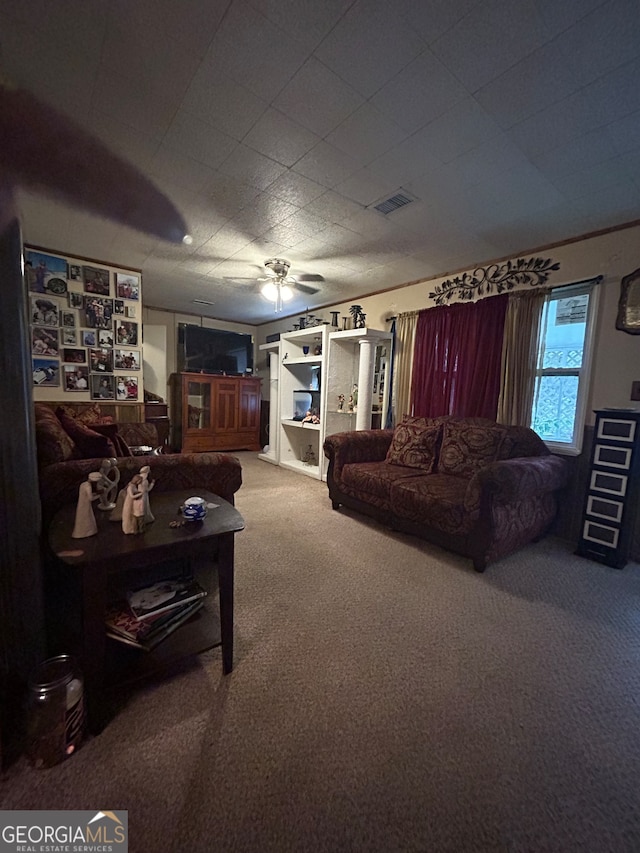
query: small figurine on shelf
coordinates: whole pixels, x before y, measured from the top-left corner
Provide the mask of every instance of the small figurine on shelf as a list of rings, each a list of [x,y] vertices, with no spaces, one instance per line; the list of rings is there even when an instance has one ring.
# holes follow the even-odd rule
[[[120,478],[120,472],[117,466],[117,459],[112,457],[103,460],[100,469],[101,478],[101,483],[99,487],[100,493],[100,500],[98,504],[98,509],[105,511],[115,510],[116,502],[117,489]]]
[[[142,476],[136,473],[127,486],[122,515],[122,529],[125,534],[136,534],[144,532],[144,503],[143,499],[145,493],[141,486],[142,482]]]
[[[344,394],[340,394],[338,397],[338,401],[337,410],[338,412],[342,412],[344,408],[345,396]]]
[[[143,515],[145,525],[155,521],[155,518],[152,513],[150,508],[149,493],[153,488],[155,484],[155,480],[149,480],[150,470],[150,466],[146,465],[140,468],[140,475],[142,479],[141,487],[143,492],[143,501],[144,511]]]
[[[320,424],[320,419],[318,415],[316,410],[312,409],[307,411],[305,416],[302,421],[302,424],[307,423],[316,424]]]
[[[307,449],[304,453],[302,457],[302,461],[305,465],[314,466],[318,464],[316,456],[314,451],[312,445],[308,445]]]
[[[362,310],[362,306],[353,304],[349,310],[352,317],[354,329],[366,327],[366,314]]]
[[[354,384],[348,402],[348,412],[352,413],[357,411],[358,393],[358,388],[357,384]]]
[[[73,527],[72,538],[87,538],[97,533],[97,525],[92,506],[92,502],[97,500],[100,496],[96,486],[102,481],[102,474],[98,472],[93,472],[88,475],[88,479],[80,485],[78,493],[78,501],[76,509],[74,528]]]

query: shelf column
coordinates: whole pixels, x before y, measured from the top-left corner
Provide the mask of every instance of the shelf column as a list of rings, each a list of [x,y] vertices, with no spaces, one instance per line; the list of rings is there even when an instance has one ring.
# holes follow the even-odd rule
[[[358,384],[358,404],[356,416],[356,430],[371,429],[372,392],[374,372],[374,361],[375,347],[372,341],[364,339],[359,341],[360,350],[359,357]]]
[[[278,440],[278,398],[279,390],[278,386],[279,366],[279,352],[272,350],[269,354],[270,382],[269,387],[270,400],[269,413],[269,452],[275,454]]]

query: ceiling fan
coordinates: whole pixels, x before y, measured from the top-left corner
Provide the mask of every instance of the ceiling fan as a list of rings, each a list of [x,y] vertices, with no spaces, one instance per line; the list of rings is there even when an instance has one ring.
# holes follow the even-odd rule
[[[284,303],[294,297],[294,290],[307,294],[316,294],[320,288],[309,286],[303,282],[321,282],[325,280],[320,274],[302,274],[297,276],[289,275],[290,262],[277,258],[271,258],[264,262],[264,275],[253,278],[241,277],[224,277],[228,280],[235,281],[250,281],[259,283],[259,291],[267,300],[275,302],[275,311],[281,311]]]

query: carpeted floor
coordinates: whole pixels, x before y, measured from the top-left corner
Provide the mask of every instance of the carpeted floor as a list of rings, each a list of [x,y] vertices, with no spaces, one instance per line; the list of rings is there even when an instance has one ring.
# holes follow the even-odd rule
[[[32,770],[23,759],[0,782],[1,809],[128,809],[132,853],[199,851],[266,853],[342,851],[488,851],[575,852],[640,851],[640,566],[631,564],[622,572],[573,556],[570,545],[548,538],[476,574],[470,562],[331,506],[325,484],[281,469],[242,452],[245,483],[236,498],[248,526],[237,538],[235,671],[223,679],[219,649],[203,655],[170,679],[137,690],[101,736],[88,740],[74,757],[50,770]]]

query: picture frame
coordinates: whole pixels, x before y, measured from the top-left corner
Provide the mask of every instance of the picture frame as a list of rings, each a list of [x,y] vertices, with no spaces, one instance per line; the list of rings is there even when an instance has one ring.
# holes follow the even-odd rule
[[[76,315],[75,311],[64,311],[64,309],[61,313],[61,325],[68,328],[76,328]]]
[[[125,315],[125,304],[123,300],[116,298],[114,301],[114,314]]]
[[[631,334],[640,334],[640,268],[622,278],[620,292],[615,329]]]
[[[75,291],[68,291],[68,304],[69,308],[82,309],[84,305],[84,297],[82,293]]]
[[[132,273],[123,273],[115,272],[116,290],[116,297],[122,299],[134,300],[138,301],[140,297],[140,276]]]
[[[91,374],[89,378],[90,384],[91,399],[95,400],[114,399],[114,375]]]
[[[85,392],[89,390],[89,378],[88,367],[85,365],[63,365],[64,390],[72,392]]]
[[[113,347],[114,341],[113,329],[98,329],[98,340],[97,345],[100,347]]]
[[[138,377],[132,376],[115,376],[116,394],[116,400],[121,401],[138,401]]]
[[[83,309],[83,325],[89,328],[113,328],[113,299],[90,295],[89,297],[85,295]]]
[[[33,385],[39,387],[53,387],[60,386],[60,361],[47,358],[32,358],[32,369]]]
[[[136,318],[137,314],[137,309],[135,305],[129,305],[131,306],[126,306],[125,311],[126,316],[129,318]]]
[[[25,276],[28,288],[32,292],[55,295],[64,295],[67,291],[68,266],[66,259],[37,251],[26,250],[24,257]]]
[[[88,266],[83,266],[82,269],[84,288],[85,293],[89,293],[101,296],[110,296],[110,271],[107,269]]]
[[[77,330],[74,328],[61,328],[61,340],[62,346],[72,347],[76,347],[78,343],[78,339]]]
[[[62,350],[62,361],[66,363],[75,364],[87,364],[87,350],[83,348],[70,348],[64,347]]]
[[[115,349],[115,354],[114,365],[116,370],[140,370],[140,350],[135,350]]]
[[[69,267],[69,279],[73,280],[77,280],[82,281],[82,269],[80,265],[70,264]]]
[[[57,329],[46,327],[32,327],[31,331],[32,335],[32,354],[39,356],[58,356],[59,352],[59,338]]]
[[[89,361],[91,373],[113,373],[113,349],[104,347],[99,347],[89,350]]]
[[[59,311],[60,307],[58,303],[50,298],[34,296],[30,298],[31,316],[31,322],[33,325],[55,327],[59,327]]]
[[[117,345],[134,346],[138,345],[138,323],[118,319],[115,322],[115,341]]]
[[[82,345],[86,347],[95,347],[97,344],[97,330],[92,329],[90,330],[82,330]]]

